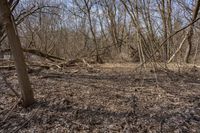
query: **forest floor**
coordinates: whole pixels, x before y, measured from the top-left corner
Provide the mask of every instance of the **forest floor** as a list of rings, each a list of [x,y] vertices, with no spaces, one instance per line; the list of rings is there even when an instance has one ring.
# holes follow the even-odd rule
[[[33,71],[29,71],[30,78],[34,92],[36,101],[32,106],[25,109],[16,104],[18,100],[8,86],[3,80],[2,75],[0,75],[0,133],[13,133],[17,132],[22,133],[71,133],[82,132],[88,133],[92,132],[97,133],[105,132],[118,133],[118,132],[131,133],[200,133],[200,68],[196,67],[182,67],[173,69],[173,65],[168,69],[159,68],[155,70],[153,69],[144,70],[144,68],[134,69],[138,66],[135,64],[106,64],[102,65],[95,65],[91,67],[78,66],[70,67],[60,70],[49,69],[49,70],[44,69],[38,72]],[[17,79],[15,70],[1,70],[7,77],[7,81],[18,91]]]

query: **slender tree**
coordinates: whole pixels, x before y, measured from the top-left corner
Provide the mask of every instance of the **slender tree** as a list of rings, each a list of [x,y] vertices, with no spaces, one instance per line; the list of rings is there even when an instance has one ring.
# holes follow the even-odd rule
[[[7,0],[0,0],[0,20],[2,20],[3,24],[4,26],[5,24],[5,30],[7,33],[8,39],[14,59],[15,64],[18,78],[19,83],[21,90],[22,98],[23,102],[23,106],[26,107],[30,105],[34,102],[34,98],[33,91],[30,84],[29,78],[27,73],[26,66],[23,53],[22,51],[21,44],[17,31],[15,24],[13,20],[13,17],[10,9],[9,4]]]
[[[186,54],[184,59],[185,63],[189,63],[189,56],[191,55],[192,45],[193,47],[192,42],[192,38],[194,33],[193,28],[194,30],[194,25],[195,24],[191,25],[187,35],[188,46],[187,47]],[[193,11],[193,14],[192,21],[195,21],[196,17],[197,18],[200,7],[200,0],[197,0],[196,3],[196,5]]]

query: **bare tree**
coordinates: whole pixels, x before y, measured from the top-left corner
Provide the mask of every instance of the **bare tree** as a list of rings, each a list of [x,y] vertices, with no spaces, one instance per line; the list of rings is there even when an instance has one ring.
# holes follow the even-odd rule
[[[189,57],[191,54],[192,46],[193,48],[192,42],[192,38],[194,33],[193,28],[194,30],[194,25],[195,24],[191,25],[187,35],[187,38],[188,44],[184,60],[186,63],[189,63]],[[197,18],[200,7],[200,0],[197,0],[196,3],[196,5],[193,11],[193,15],[192,20],[193,21]]]
[[[185,30],[177,34],[173,37],[169,38],[174,31],[179,29],[184,26],[191,16],[193,5],[186,0],[157,0],[155,1],[149,0],[76,0],[72,1],[68,0],[68,2],[48,0],[41,1],[35,0],[29,0],[25,1],[14,0],[10,6],[16,23],[18,26],[18,31],[23,48],[31,48],[36,49],[45,53],[67,59],[82,58],[89,58],[94,59],[98,62],[101,62],[101,59],[111,61],[118,61],[120,54],[127,54],[131,59],[128,61],[136,61],[145,62],[151,58],[154,61],[165,61],[171,58],[168,57],[175,57],[179,60],[183,60],[186,49],[190,52],[189,56],[194,52],[194,48],[188,49],[183,44],[177,54],[175,49],[179,49],[180,38],[184,40]],[[188,40],[189,44],[195,45],[196,31],[193,31],[195,37],[186,37],[184,42]],[[162,40],[168,38],[168,39],[161,49],[158,45],[162,43]],[[2,44],[2,48],[7,48],[7,42],[5,39]],[[5,30],[1,30],[0,37],[5,37]],[[19,3],[16,8],[16,1]],[[156,55],[152,55],[156,51]]]
[[[5,29],[7,33],[8,39],[11,49],[14,59],[19,82],[21,90],[22,98],[23,102],[23,106],[26,107],[30,105],[34,102],[34,98],[33,91],[30,84],[29,78],[27,73],[26,66],[23,53],[21,47],[20,39],[19,39],[16,27],[14,22],[13,17],[11,13],[9,5],[7,1],[8,0],[1,0],[0,3],[0,16],[2,21],[3,19],[3,24],[5,25]]]

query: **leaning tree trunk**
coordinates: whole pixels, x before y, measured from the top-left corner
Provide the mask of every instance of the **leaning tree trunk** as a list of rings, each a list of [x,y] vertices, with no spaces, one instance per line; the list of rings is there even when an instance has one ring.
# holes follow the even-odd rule
[[[27,73],[26,66],[23,53],[22,51],[21,44],[19,37],[17,33],[16,27],[13,20],[13,17],[10,10],[7,0],[0,0],[0,20],[3,20],[3,24],[5,25],[5,30],[7,33],[8,39],[14,59],[15,64],[18,78],[19,83],[21,90],[22,98],[23,102],[23,106],[26,107],[30,105],[34,102],[34,98],[33,91],[30,84],[29,78]]]
[[[189,58],[191,54],[192,46],[192,41],[193,31],[194,25],[195,24],[191,25],[190,29],[189,29],[187,38],[188,42],[188,44],[185,57],[184,59],[185,63],[189,63]],[[195,21],[196,17],[197,18],[200,7],[200,0],[197,0],[196,5],[194,9],[193,14],[192,21]]]

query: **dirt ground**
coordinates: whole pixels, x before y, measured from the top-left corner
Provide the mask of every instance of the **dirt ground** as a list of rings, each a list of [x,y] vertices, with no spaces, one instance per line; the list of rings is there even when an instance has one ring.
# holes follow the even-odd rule
[[[0,132],[3,133],[63,133],[75,133],[79,132],[88,133],[92,132],[97,133],[157,133],[200,133],[200,68],[196,67],[189,67],[178,69],[149,69],[144,72],[144,68],[135,70],[137,65],[133,64],[106,64],[102,65],[96,65],[92,67],[83,67],[79,66],[70,67],[60,70],[46,70],[44,69],[40,70],[35,68],[28,70],[34,91],[36,100],[34,105],[25,109],[18,105],[16,105],[17,99],[16,97],[3,80],[2,75],[0,75]],[[13,86],[13,88],[19,91],[15,70],[1,70],[7,77],[8,82]]]

